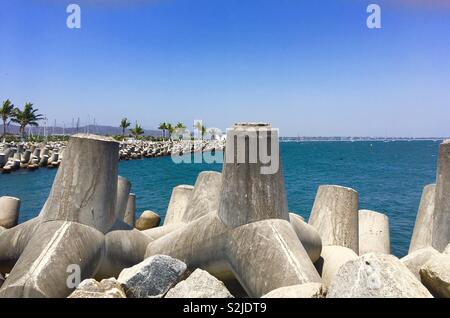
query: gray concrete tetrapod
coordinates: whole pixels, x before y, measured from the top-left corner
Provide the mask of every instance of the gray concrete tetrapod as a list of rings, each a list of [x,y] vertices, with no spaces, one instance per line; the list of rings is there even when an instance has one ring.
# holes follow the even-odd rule
[[[147,246],[151,239],[143,234],[143,233],[133,228],[121,220],[117,220],[113,227],[105,236],[104,257],[97,272],[95,273],[94,277],[98,280],[104,279],[104,278],[117,277],[124,268],[127,268],[141,262],[144,258]]]
[[[33,152],[32,156],[35,157],[39,159],[41,153],[41,149],[36,147]]]
[[[131,189],[131,184],[127,179],[120,176],[118,177],[117,186],[117,194],[115,212],[115,217],[118,219],[123,220],[125,216],[129,196]]]
[[[13,227],[17,225],[19,214],[21,201],[17,198],[8,196],[2,196],[0,199],[0,226],[8,229]]]
[[[188,203],[182,219],[182,222],[188,223],[212,211],[217,210],[219,203],[220,193],[222,181],[221,178],[221,173],[212,171],[203,171],[198,176]]]
[[[228,226],[237,226],[266,219],[280,219],[289,220],[282,165],[279,153],[278,131],[265,124],[237,124],[227,130],[226,152],[223,166],[221,194],[218,213],[222,221]],[[270,162],[263,163],[270,152],[271,153]],[[276,167],[274,171],[268,170],[269,174],[264,172],[270,167]]]
[[[136,196],[134,193],[130,193],[128,197],[126,209],[124,219],[123,217],[124,222],[132,227],[136,226],[135,225],[136,202]]]
[[[408,254],[420,249],[432,246],[433,217],[434,212],[435,200],[435,184],[431,184],[424,187],[422,194],[418,211],[413,232],[409,248]]]
[[[49,149],[47,148],[43,148],[40,154],[40,158],[39,165],[42,166],[46,166],[48,162],[49,155]]]
[[[293,213],[289,213],[290,223],[293,228],[306,251],[307,251],[308,255],[313,263],[317,261],[320,257],[322,249],[322,242],[321,238],[319,234],[315,228],[304,221],[301,216]]]
[[[0,168],[1,168],[5,165],[7,161],[6,157],[4,153],[0,153]]]
[[[30,150],[26,150],[22,156],[22,158],[21,162],[25,164],[29,163],[31,156],[31,152]]]
[[[138,231],[133,230],[115,217],[115,211],[117,188],[118,143],[109,138],[92,135],[78,134],[70,138],[65,159],[57,173],[49,196],[39,216],[27,222],[0,233],[0,270],[10,270],[10,274],[0,290],[0,297],[66,297],[74,287],[67,284],[71,266],[78,266],[81,280],[99,274],[101,268],[112,269],[117,271],[117,267],[129,265],[129,260],[143,260],[144,252],[142,248],[140,258],[135,256],[140,253],[138,246],[147,245],[150,239]],[[126,241],[126,244],[106,244],[105,233],[113,235],[120,240]]]
[[[49,161],[49,163],[55,163],[57,162],[59,158],[59,154],[54,152],[51,157]]]
[[[315,227],[321,236],[323,245],[337,245],[347,247],[359,254],[358,233],[358,193],[354,190],[350,188],[334,185],[321,185],[318,189],[310,217],[308,223]]]
[[[66,155],[66,159],[57,173],[46,204],[40,214],[42,221],[63,220],[76,222],[90,226],[104,233],[108,231],[116,221],[115,213],[118,173],[118,144],[110,138],[93,135],[78,134],[70,138]]]
[[[218,212],[213,211],[169,233],[150,243],[147,248],[146,257],[158,254],[166,254],[184,261],[192,269],[200,267],[219,277],[227,277],[231,271],[250,296],[259,297],[276,288],[310,282],[320,282],[320,278],[305,250],[289,222],[283,176],[281,166],[272,174],[261,174],[261,168],[267,162],[236,161],[236,153],[228,152],[223,166],[221,194]],[[243,140],[248,144],[254,142],[263,147],[270,143],[274,158],[279,164],[278,141],[277,132],[268,125],[258,124],[237,124],[227,132],[227,148],[241,149],[232,145],[237,130],[242,138],[248,132],[247,138]]]
[[[0,273],[10,273],[12,269],[22,253],[36,229],[39,223],[39,218],[34,218],[9,229],[5,230],[2,232],[0,232]]]
[[[154,228],[146,230],[145,234],[151,238],[160,237],[162,233],[166,234],[179,227],[177,225],[183,225],[192,221],[218,208],[219,199],[221,188],[221,173],[213,171],[203,171],[198,176],[194,186],[188,185],[180,185],[173,188],[170,200],[162,228]]]
[[[179,223],[183,223],[184,216],[185,212],[193,191],[194,187],[190,185],[180,185],[173,188],[166,215],[164,219],[164,226]]]
[[[435,195],[435,210],[433,216],[433,221],[432,244],[434,248],[441,252],[443,251],[450,242],[450,140],[445,140],[439,147],[438,165],[437,172]]]
[[[390,241],[389,222],[389,218],[384,214],[368,210],[359,210],[359,255],[373,252],[377,252],[386,254],[390,254]]]

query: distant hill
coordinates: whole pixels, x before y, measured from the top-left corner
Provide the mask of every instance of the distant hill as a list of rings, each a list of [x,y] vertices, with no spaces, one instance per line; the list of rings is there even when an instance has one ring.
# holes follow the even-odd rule
[[[89,132],[90,133],[102,135],[122,135],[122,129],[118,127],[97,125],[90,125],[88,126],[83,126],[78,128],[74,128],[52,127],[47,127],[47,134],[50,135],[54,134],[56,135],[60,135],[64,134],[69,135],[74,134],[78,132],[83,133]],[[155,130],[144,129],[144,136],[161,136],[161,131]],[[40,126],[38,127],[31,127],[33,135],[44,135],[44,127]],[[8,133],[17,134],[19,133],[19,126],[11,124],[7,127]],[[3,131],[3,125],[0,124],[0,135]],[[28,134],[30,128],[29,125],[26,129],[26,134]],[[126,133],[130,132],[126,129]]]

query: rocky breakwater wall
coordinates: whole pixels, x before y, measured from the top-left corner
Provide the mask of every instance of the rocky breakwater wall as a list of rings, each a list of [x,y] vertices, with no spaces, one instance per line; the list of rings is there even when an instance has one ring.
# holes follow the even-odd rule
[[[2,173],[8,173],[20,169],[36,170],[40,167],[57,168],[60,164],[64,155],[64,151],[67,143],[61,142],[33,143],[13,143],[8,143],[0,144],[0,169]]]
[[[50,168],[58,168],[63,159],[67,142],[26,143],[10,143],[0,144],[0,173],[9,173],[21,169],[35,170],[43,167]],[[222,151],[224,148],[224,141],[212,140],[196,141],[163,141],[157,142],[136,140],[138,141],[124,141],[119,144],[119,160],[129,160],[167,156],[174,154],[181,155],[202,152],[207,152]]]
[[[180,155],[189,154],[199,152],[223,151],[225,142],[217,140],[182,140],[178,141],[161,141],[157,142],[151,141],[125,141],[120,144],[120,149],[119,154],[121,160],[129,160],[165,156],[169,156],[173,154]]]

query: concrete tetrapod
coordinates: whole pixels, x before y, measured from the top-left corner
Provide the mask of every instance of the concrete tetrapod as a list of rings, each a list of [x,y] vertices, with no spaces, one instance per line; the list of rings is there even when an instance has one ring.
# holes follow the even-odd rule
[[[123,220],[125,216],[127,206],[130,192],[131,190],[131,183],[126,179],[120,176],[118,177],[117,188],[117,194],[115,212],[116,210],[115,215],[116,219],[118,219]]]
[[[225,158],[223,165],[221,194],[218,212],[221,219],[227,226],[234,227],[266,219],[280,219],[289,220],[282,165],[279,150],[278,131],[268,124],[258,123],[240,123],[227,130],[227,136]],[[270,152],[270,159],[266,158]]]
[[[431,184],[424,187],[413,232],[408,254],[417,250],[431,246],[432,246],[432,241],[433,219],[435,199],[435,184]]]
[[[309,282],[320,282],[321,280],[296,234],[288,222],[283,220],[273,219],[255,222],[232,229],[226,227],[220,219],[216,212],[212,212],[150,243],[147,248],[146,257],[158,254],[164,254],[184,261],[190,269],[202,268],[220,279],[229,280],[230,269],[249,295],[255,297],[259,297],[274,289],[295,284],[301,284]],[[274,261],[267,263],[267,258]]]
[[[52,188],[46,203],[40,214],[42,222],[57,220],[72,221],[91,226],[105,234],[116,221],[115,209],[118,178],[118,144],[110,138],[93,135],[80,134],[71,137],[66,152],[66,158],[56,175]]]
[[[96,272],[103,254],[103,233],[91,227],[76,222],[66,221],[52,221],[39,224],[34,235],[39,240],[32,240],[25,248],[9,276],[0,290],[0,297],[56,297],[67,296],[71,291],[66,282],[68,275],[67,271],[70,265],[75,264],[81,267],[81,279],[88,278]]]
[[[221,186],[221,173],[213,171],[203,171],[198,176],[194,186],[186,185],[179,185],[173,189],[166,216],[165,217],[163,226],[145,230],[143,233],[152,238],[159,237],[164,233],[164,235],[175,229],[200,217],[212,211],[217,210]],[[143,218],[138,226],[143,229],[146,220]]]
[[[304,221],[301,216],[297,215],[298,214],[289,213],[290,223],[293,228],[306,251],[307,251],[308,255],[313,263],[317,261],[320,257],[322,249],[322,241],[316,229]]]
[[[186,209],[183,214],[182,221],[183,222],[187,223],[196,219],[212,211],[217,210],[219,202],[222,181],[221,177],[221,173],[213,171],[204,171],[199,174],[189,199]]]
[[[133,227],[135,226],[135,222],[136,202],[136,196],[134,193],[130,193],[128,197],[128,199],[125,214],[124,219],[123,217],[124,222]]]
[[[8,196],[2,196],[0,199],[0,226],[8,229],[13,227],[17,225],[19,214],[21,201],[17,198]]]
[[[430,246],[428,247],[416,250],[413,252],[402,258],[401,260],[415,276],[419,279],[420,279],[420,268],[429,260],[434,256],[439,254],[439,252]]]
[[[359,245],[358,198],[358,194],[354,189],[333,185],[321,185],[318,189],[310,217],[308,223],[315,227],[321,236],[323,245],[337,245],[347,247],[359,254]]]
[[[389,221],[388,217],[384,214],[368,210],[359,210],[359,255],[362,255],[366,253],[375,252],[390,254],[390,244]]]
[[[36,230],[39,221],[38,217],[30,220],[20,224],[13,228],[0,232],[0,273],[9,273],[12,269],[17,261],[24,250],[30,239]]]
[[[78,266],[82,279],[100,274],[99,269],[103,267],[109,269],[129,265],[130,261],[139,261],[143,259],[145,248],[150,239],[138,231],[132,229],[121,221],[116,219],[115,212],[117,189],[118,143],[109,138],[92,135],[77,134],[70,138],[62,165],[58,171],[49,196],[39,216],[18,226],[0,233],[0,270],[10,272],[0,291],[0,297],[66,297],[72,290],[67,283],[69,278],[71,266]],[[105,233],[120,237],[121,244],[105,244]],[[112,263],[116,266],[107,266]]]
[[[169,204],[166,215],[164,221],[164,226],[179,223],[183,223],[184,213],[191,197],[194,187],[190,185],[180,185],[175,187],[174,186],[171,196]]]
[[[118,219],[116,223],[113,227],[105,236],[104,242],[105,244],[105,256],[102,261],[100,267],[94,277],[99,280],[111,277],[117,277],[123,268],[130,267],[140,262],[144,259],[146,248],[151,239],[132,227]]]
[[[438,163],[435,196],[435,210],[433,216],[432,246],[441,253],[450,242],[450,166],[450,139],[440,144],[439,149]]]
[[[289,222],[288,210],[281,165],[271,174],[261,174],[268,162],[239,162],[239,153],[242,149],[233,145],[235,138],[243,138],[242,144],[247,145],[247,155],[251,150],[250,144],[259,144],[260,150],[269,144],[275,161],[279,163],[278,141],[277,132],[266,124],[236,124],[227,133],[227,152],[222,174],[222,185],[218,211],[213,211],[169,233],[150,243],[147,248],[146,257],[158,254],[165,254],[184,261],[191,270],[202,268],[220,279],[228,279],[230,270],[250,296],[259,297],[274,289],[286,286],[311,282],[322,282],[309,257]],[[236,154],[230,149],[238,150]]]

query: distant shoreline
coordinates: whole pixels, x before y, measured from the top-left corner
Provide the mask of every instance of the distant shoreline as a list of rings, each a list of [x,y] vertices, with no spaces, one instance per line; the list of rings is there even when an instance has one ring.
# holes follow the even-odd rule
[[[389,137],[385,138],[381,137],[280,137],[280,142],[366,142],[370,141],[377,142],[386,142],[409,141],[433,141],[437,142],[449,139],[449,137]]]

